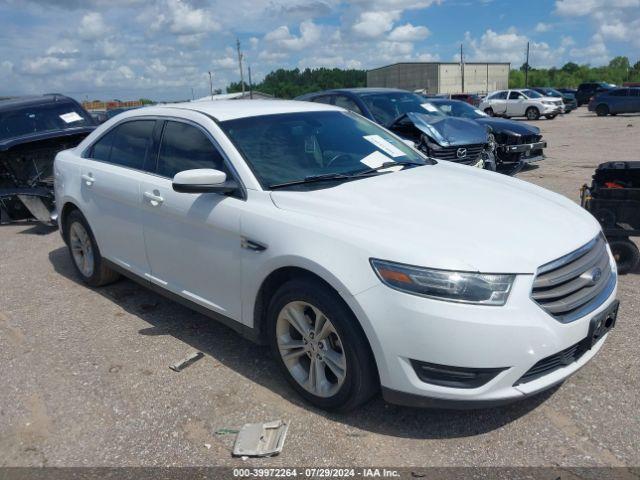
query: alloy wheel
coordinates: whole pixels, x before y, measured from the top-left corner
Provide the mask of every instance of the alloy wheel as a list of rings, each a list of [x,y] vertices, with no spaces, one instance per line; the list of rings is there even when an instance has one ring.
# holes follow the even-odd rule
[[[334,395],[339,391],[345,380],[347,371],[346,357],[341,339],[335,327],[329,318],[315,306],[303,301],[293,301],[284,306],[278,315],[276,325],[277,346],[283,362],[290,374],[300,386],[315,396],[326,398]]]
[[[84,276],[88,278],[93,275],[94,267],[94,255],[90,237],[83,225],[77,221],[71,224],[69,231],[69,242],[74,261],[77,267]]]

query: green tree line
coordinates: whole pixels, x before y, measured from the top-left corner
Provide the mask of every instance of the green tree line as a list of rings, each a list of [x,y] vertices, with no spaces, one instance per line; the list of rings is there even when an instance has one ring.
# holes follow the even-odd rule
[[[253,85],[253,89],[280,98],[289,99],[307,93],[315,91],[335,88],[362,87],[366,86],[366,71],[353,69],[344,70],[336,68],[331,69],[327,68],[307,69],[301,70],[297,68],[292,70],[280,69],[271,72],[259,83]],[[241,92],[241,85],[239,81],[231,84],[227,87],[227,93]],[[249,87],[245,84],[245,88],[248,92]]]
[[[606,66],[592,67],[587,64],[580,65],[570,62],[559,68],[553,67],[547,69],[529,68],[528,77],[528,86],[537,87],[562,87],[575,88],[581,83],[591,81],[601,81],[621,85],[625,82],[640,82],[640,60],[631,66],[629,59],[624,56],[619,56],[612,59]],[[510,88],[525,88],[525,72],[528,65],[524,64],[518,69],[510,70],[509,83]]]
[[[299,95],[315,91],[335,88],[366,87],[366,70],[327,68],[306,69],[302,70],[296,69],[279,69],[268,73],[261,82],[253,85],[253,89],[272,95],[278,98],[293,98]],[[640,82],[640,60],[632,66],[628,58],[623,56],[619,56],[612,59],[606,66],[592,67],[587,64],[580,65],[572,62],[567,63],[561,67],[552,67],[548,69],[529,68],[528,79],[528,86],[576,87],[581,83],[588,81],[602,81],[620,85],[625,82]],[[510,88],[521,88],[525,87],[526,64],[517,69],[510,70],[509,83]],[[242,91],[240,82],[233,82],[226,89],[230,93]],[[245,89],[249,91],[249,86],[245,83]]]

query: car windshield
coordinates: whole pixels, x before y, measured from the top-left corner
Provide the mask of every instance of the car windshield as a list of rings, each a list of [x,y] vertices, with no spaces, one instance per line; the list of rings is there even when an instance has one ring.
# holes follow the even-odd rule
[[[543,91],[544,95],[554,97],[562,97],[562,93],[552,88],[546,88],[548,89],[543,89]]]
[[[83,110],[73,103],[69,102],[57,102],[51,104],[17,107],[16,109],[0,113],[0,140],[28,135],[37,133],[95,125],[93,119]]]
[[[243,118],[221,122],[221,127],[241,153],[264,188],[285,183],[299,181],[318,175],[345,174],[354,174],[378,167],[388,162],[413,162],[421,164],[429,163],[426,159],[384,129],[350,112],[329,111],[277,114]],[[332,183],[322,183],[314,186],[328,186]]]
[[[420,113],[432,116],[444,116],[438,109],[429,106],[425,97],[409,92],[389,92],[387,93],[373,93],[361,94],[360,97],[367,107],[376,121],[382,125],[388,126],[405,113],[413,112]]]
[[[430,103],[443,113],[448,116],[472,119],[484,118],[488,116],[480,110],[465,102],[453,100],[455,101],[441,101]]]
[[[532,98],[541,98],[543,95],[533,90],[527,89],[526,90],[522,90],[522,94],[523,92],[527,97]]]

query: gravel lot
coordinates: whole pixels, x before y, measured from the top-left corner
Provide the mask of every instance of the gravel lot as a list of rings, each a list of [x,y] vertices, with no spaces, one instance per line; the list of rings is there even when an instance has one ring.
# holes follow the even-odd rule
[[[150,466],[223,465],[250,466],[303,465],[418,466],[636,466],[640,465],[640,319],[640,271],[621,278],[619,292],[621,303],[618,323],[598,356],[559,389],[511,406],[491,410],[459,412],[410,409],[388,405],[378,399],[349,415],[330,415],[303,404],[278,373],[265,348],[255,346],[226,328],[126,280],[95,291],[80,284],[58,232],[35,224],[0,226],[0,361],[2,365],[0,396],[0,466]],[[565,117],[537,122],[549,143],[548,158],[537,167],[521,173],[517,176],[578,200],[578,187],[588,181],[597,164],[609,160],[638,160],[640,116],[595,117],[582,108]],[[235,434],[217,435],[218,429],[238,429],[242,424],[283,418],[292,421],[283,453],[276,458],[244,461],[230,457]],[[205,352],[205,358],[178,374],[167,366],[194,350]]]

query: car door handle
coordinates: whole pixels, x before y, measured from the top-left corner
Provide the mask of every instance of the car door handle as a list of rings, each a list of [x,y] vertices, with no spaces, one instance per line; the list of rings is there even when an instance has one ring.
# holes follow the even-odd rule
[[[87,174],[82,174],[81,177],[87,186],[92,186],[94,182],[95,184],[95,179],[91,173]]]
[[[144,198],[149,201],[149,203],[153,206],[158,206],[163,203],[164,200],[162,196],[156,195],[154,193],[150,192],[144,192],[143,195]]]

